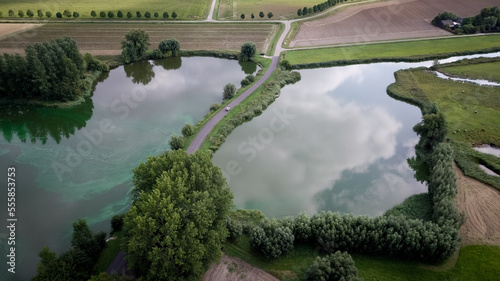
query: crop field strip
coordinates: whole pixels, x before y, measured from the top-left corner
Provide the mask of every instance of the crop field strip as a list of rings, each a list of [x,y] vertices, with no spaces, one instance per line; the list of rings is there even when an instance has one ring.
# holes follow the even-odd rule
[[[121,50],[121,42],[128,31],[132,29],[143,29],[150,35],[151,43],[151,48],[156,48],[160,41],[167,38],[176,38],[181,44],[181,49],[192,50],[198,50],[202,49],[211,50],[238,50],[245,41],[254,41],[260,51],[264,49],[278,28],[277,24],[156,24],[92,24],[66,23],[64,24],[47,24],[38,28],[32,29],[24,33],[18,33],[14,35],[5,37],[0,40],[0,52],[22,52],[27,45],[31,43],[46,41],[64,36],[68,36],[76,41],[81,51],[90,51],[95,54],[119,54]]]
[[[161,18],[164,12],[171,14],[174,10],[178,15],[178,19],[201,19],[207,16],[211,4],[211,0],[170,0],[166,1],[154,0],[142,0],[138,1],[130,0],[108,0],[104,1],[100,0],[81,1],[73,0],[60,1],[60,0],[33,1],[29,1],[7,0],[0,1],[0,8],[5,18],[8,14],[8,10],[13,10],[17,16],[18,10],[23,10],[25,14],[28,9],[32,10],[36,14],[37,10],[48,11],[52,12],[52,17],[55,18],[57,12],[62,12],[66,10],[80,13],[80,18],[91,18],[91,10],[97,11],[98,17],[100,11],[112,11],[116,14],[119,9],[126,15],[129,10],[133,15],[134,20],[136,17],[136,11],[142,12],[142,18],[144,18],[144,13],[148,11],[152,14],[157,11]]]
[[[450,11],[462,17],[475,16],[483,7],[498,5],[498,0],[483,0],[479,1],[455,0],[434,1],[430,0],[392,0],[387,2],[378,2],[354,7],[332,16],[309,22],[304,23],[291,43],[289,47],[300,47],[333,44],[352,43],[398,39],[448,35],[452,34],[431,24],[431,20],[439,13],[446,11]]]

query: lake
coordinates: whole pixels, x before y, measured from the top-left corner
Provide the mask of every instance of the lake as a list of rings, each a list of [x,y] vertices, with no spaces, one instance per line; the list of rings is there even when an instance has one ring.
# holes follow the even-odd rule
[[[8,167],[15,167],[16,171],[16,275],[7,275],[4,269],[0,274],[0,280],[29,280],[36,272],[38,253],[45,245],[58,253],[69,249],[73,223],[77,218],[85,218],[93,231],[110,231],[109,220],[113,215],[126,212],[131,204],[129,193],[131,186],[132,170],[149,155],[157,155],[169,148],[168,142],[172,134],[181,134],[182,127],[187,123],[196,124],[209,110],[210,104],[222,102],[222,88],[227,83],[238,85],[247,74],[255,73],[258,67],[253,63],[242,63],[232,60],[200,57],[167,59],[158,61],[142,62],[120,67],[101,77],[92,97],[87,99],[83,104],[71,109],[54,109],[20,106],[0,107],[0,163],[1,179],[5,184]],[[1,261],[5,269],[7,250],[7,230],[5,226],[0,233]]]

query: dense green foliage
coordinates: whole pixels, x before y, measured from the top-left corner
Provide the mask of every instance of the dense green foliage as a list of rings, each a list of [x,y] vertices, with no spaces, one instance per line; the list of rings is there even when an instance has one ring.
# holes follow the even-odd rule
[[[76,281],[84,281],[88,280],[92,273],[94,264],[97,260],[101,251],[106,246],[105,238],[106,234],[103,232],[93,234],[88,227],[85,220],[80,219],[73,223],[73,233],[71,243],[72,247],[69,251],[62,253],[58,258],[55,252],[51,252],[47,246],[38,254],[41,259],[38,265],[36,276],[32,278],[32,281],[65,281],[69,280]]]
[[[234,97],[235,91],[236,93],[236,88],[234,84],[230,83],[229,83],[225,85],[223,89],[223,98],[224,100],[228,100]]]
[[[75,42],[67,37],[65,37],[48,42],[30,45],[25,49],[26,56],[5,54],[0,57],[0,97],[9,98],[35,99],[53,101],[66,101],[75,100],[82,96],[82,93],[92,85],[88,85],[84,71],[85,69],[84,60]]]
[[[194,126],[191,124],[186,124],[182,129],[182,133],[184,137],[188,137],[194,134]]]
[[[128,32],[125,36],[126,41],[122,41],[122,57],[126,64],[128,63],[136,61],[145,54],[147,50],[150,45],[150,39],[148,34],[143,30],[135,29]]]
[[[148,158],[145,163],[141,163],[134,171],[134,187],[133,194],[135,194],[133,205],[125,217],[124,230],[126,241],[124,247],[130,267],[138,276],[142,276],[146,280],[199,280],[211,263],[220,257],[222,244],[227,236],[226,219],[232,204],[232,195],[219,168],[214,166],[208,154],[200,152],[188,155],[183,149]]]
[[[109,70],[109,66],[101,61],[92,56],[90,53],[86,53],[84,56],[85,66],[86,64],[86,69],[90,71],[95,71],[108,72]]]
[[[317,257],[309,269],[307,273],[307,280],[314,281],[320,280],[329,281],[357,281],[361,280],[358,276],[358,271],[352,258],[348,253],[338,251],[334,253],[323,257]]]
[[[175,56],[179,56],[180,48],[180,43],[174,38],[169,38],[171,39],[162,40],[159,44],[158,49],[163,53],[165,57]]]
[[[172,135],[169,141],[169,145],[171,150],[178,150],[183,148],[185,140],[184,137],[176,135]]]
[[[294,236],[291,229],[288,227],[275,220],[268,219],[263,222],[261,226],[257,226],[251,229],[249,236],[250,236],[250,244],[252,248],[260,252],[268,259],[277,258],[285,255],[293,249],[294,241]]]
[[[242,61],[247,61],[252,59],[255,55],[257,51],[256,49],[256,45],[252,42],[247,42],[243,44],[241,48],[240,59]]]
[[[336,5],[336,4],[344,2],[344,0],[329,0],[322,3],[315,5],[312,7],[311,8],[305,7],[303,9],[299,9],[297,12],[297,15],[300,16],[306,16],[308,13],[309,9],[311,9],[313,13],[321,12],[327,9]]]
[[[454,33],[461,34],[463,33],[467,34],[471,34],[475,33],[479,31],[484,32],[491,32],[500,30],[500,11],[497,6],[492,7],[487,7],[482,9],[478,15],[462,19],[461,26],[458,26],[451,29]],[[448,26],[442,26],[441,21],[444,20],[450,20],[457,21],[458,17],[454,14],[450,12],[444,12],[439,14],[433,19],[432,23],[436,25],[444,27],[448,29],[451,28]]]
[[[385,216],[404,216],[410,219],[421,219],[425,221],[432,221],[432,208],[431,199],[428,192],[425,193],[417,194],[411,196],[407,198],[400,204],[395,206],[389,210],[384,213]]]
[[[122,230],[123,226],[123,222],[124,220],[125,214],[117,214],[119,215],[114,215],[111,220],[111,234],[113,234],[117,232]]]
[[[226,220],[226,225],[228,232],[228,239],[233,240],[234,240],[240,237],[243,233],[243,228],[242,224],[237,221],[233,221],[229,216]]]

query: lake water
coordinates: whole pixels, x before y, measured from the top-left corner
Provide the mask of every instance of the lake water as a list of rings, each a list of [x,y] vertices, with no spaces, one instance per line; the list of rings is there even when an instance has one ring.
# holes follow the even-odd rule
[[[168,149],[168,142],[172,134],[181,134],[181,128],[187,123],[196,124],[208,111],[211,103],[222,101],[222,88],[227,83],[238,84],[247,74],[256,72],[257,68],[255,64],[212,58],[178,58],[138,63],[117,68],[100,79],[92,98],[88,98],[83,104],[71,109],[53,109],[15,106],[9,107],[0,107],[0,181],[7,183],[7,167],[15,167],[16,171],[16,275],[6,274],[7,232],[5,225],[0,232],[0,247],[2,251],[0,280],[28,280],[35,274],[39,251],[46,245],[53,251],[60,252],[69,249],[73,222],[79,218],[85,218],[93,230],[110,232],[109,220],[113,215],[126,212],[130,206],[131,170],[149,155],[156,155]],[[1,198],[6,197],[6,184]],[[2,219],[7,215],[4,209]]]

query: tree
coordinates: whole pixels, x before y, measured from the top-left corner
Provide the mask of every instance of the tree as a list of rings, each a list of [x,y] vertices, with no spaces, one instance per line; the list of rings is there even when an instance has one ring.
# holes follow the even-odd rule
[[[307,280],[315,281],[316,280],[327,280],[336,281],[345,280],[356,281],[361,280],[358,276],[358,271],[352,258],[347,252],[342,252],[338,251],[333,254],[328,255],[324,257],[317,257],[307,272]]]
[[[242,45],[241,50],[240,56],[240,60],[245,61],[247,61],[251,59],[255,56],[256,52],[256,47],[254,43],[252,42],[247,42]]]
[[[151,18],[151,14],[148,10],[145,14],[145,16],[148,20],[149,19]]]
[[[126,13],[128,14],[126,15],[128,19],[131,19],[133,16],[131,12],[130,11]]]
[[[182,136],[174,135],[172,135],[170,141],[169,140],[169,145],[171,150],[180,150],[183,148],[185,140]]]
[[[52,12],[48,11],[45,13],[45,14],[47,18],[51,18],[52,16]]]
[[[273,13],[271,12],[270,11],[267,15],[269,19],[273,17]]]
[[[117,13],[117,17],[121,19],[122,17],[123,19],[123,13],[120,9]]]
[[[252,12],[251,17],[252,20],[253,18],[254,20],[255,16]]]
[[[18,16],[21,18],[25,17],[24,16],[24,12],[21,10],[18,11]]]
[[[187,124],[182,128],[182,132],[183,136],[187,138],[188,137],[193,135],[195,131],[194,126],[191,124]]]
[[[229,83],[225,85],[223,89],[223,99],[226,100],[233,98],[236,91],[236,88],[234,84],[230,83]]]
[[[172,12],[172,15],[171,13],[172,18],[176,19],[175,18],[177,17],[177,13],[176,12]]]
[[[180,55],[179,54],[180,48],[180,43],[174,38],[169,38],[171,39],[162,40],[159,45],[158,49],[164,54],[165,54],[165,57],[176,56]]]
[[[111,234],[113,234],[117,232],[122,230],[123,226],[123,222],[124,220],[125,214],[117,214],[119,215],[114,215],[111,220],[111,230],[112,228]]]
[[[110,275],[105,272],[102,272],[98,275],[94,275],[87,281],[120,281],[119,277],[113,274]]]
[[[91,16],[95,18],[97,15],[97,14],[93,9],[91,12]]]
[[[44,14],[42,10],[37,10],[37,15],[39,18],[43,18],[44,16]]]
[[[488,16],[483,19],[484,24],[487,29],[491,31],[496,26],[498,19],[497,17],[493,16]]]
[[[264,16],[265,16],[263,11],[260,11],[259,16],[260,18],[264,18]]]
[[[57,19],[58,18],[62,18],[62,13],[58,12],[56,14]]]
[[[245,78],[246,79],[242,79],[240,83],[242,87],[248,86],[251,82],[247,79]]]
[[[141,163],[134,171],[134,189],[142,190],[145,183],[148,190],[141,193],[139,199],[135,200],[125,217],[124,222],[125,243],[124,250],[126,252],[129,266],[138,276],[143,276],[145,280],[199,280],[209,266],[221,256],[221,248],[227,236],[226,218],[232,204],[232,195],[219,168],[214,166],[208,154],[201,152],[189,154],[182,150],[177,150],[153,157],[149,157],[146,163]]]
[[[136,12],[136,17],[139,18],[143,17],[142,16],[141,12],[139,11]]]
[[[158,19],[159,15],[158,11],[157,13],[156,11],[154,14],[155,19]]]
[[[241,19],[245,19],[245,14],[241,14]]]
[[[106,12],[102,11],[101,11],[99,15],[100,15],[101,18],[105,18],[106,16]]]
[[[31,18],[34,16],[34,12],[30,10],[27,10],[26,15]]]
[[[147,50],[150,45],[150,39],[148,34],[143,30],[135,29],[128,32],[125,36],[126,41],[122,41],[122,56],[125,62],[128,63],[133,62],[137,60],[146,53]]]
[[[285,255],[293,249],[294,238],[292,231],[289,227],[280,225],[280,224],[273,220],[268,220],[261,226],[254,227],[250,232],[250,244],[252,248],[262,253],[266,258],[271,259],[277,258]]]
[[[75,11],[74,13],[73,11],[73,16],[74,18],[78,18],[79,17],[79,13]]]
[[[297,14],[299,17],[302,16],[302,9],[298,9]]]
[[[107,16],[111,19],[115,16],[114,12],[110,11],[108,11]]]
[[[246,79],[251,83],[253,83],[255,80],[255,76],[254,76],[251,74],[248,75],[244,78]]]
[[[13,10],[9,10],[8,13],[9,17],[14,17],[15,15],[14,11]]]
[[[64,10],[63,15],[69,18],[70,17],[72,16],[72,13],[68,10]]]
[[[3,14],[0,10],[0,18],[4,17],[3,16]]]
[[[166,19],[170,18],[169,17],[169,16],[168,12],[164,12],[163,14],[163,18]]]

